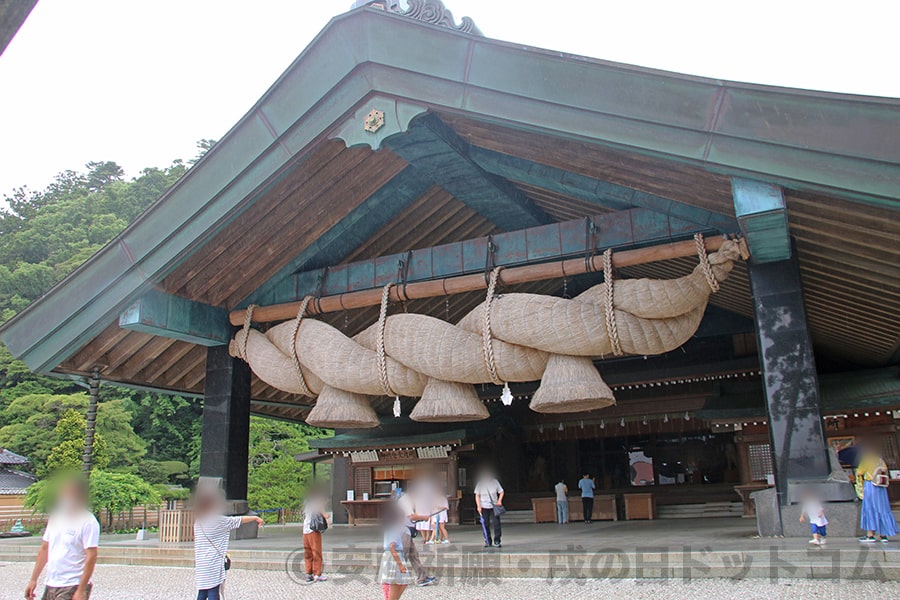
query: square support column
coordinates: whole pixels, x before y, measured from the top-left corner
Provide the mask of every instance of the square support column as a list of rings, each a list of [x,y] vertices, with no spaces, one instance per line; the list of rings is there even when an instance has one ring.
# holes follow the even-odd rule
[[[208,347],[202,421],[200,476],[221,478],[227,499],[234,504],[242,503],[246,512],[249,446],[250,392],[250,369],[246,362],[229,356],[227,346]]]
[[[830,472],[821,414],[817,374],[812,344],[807,324],[797,253],[792,251],[792,258],[761,264],[748,263],[748,268],[754,305],[759,352],[764,384],[779,505],[784,506],[790,502],[787,492],[789,481],[827,480]]]

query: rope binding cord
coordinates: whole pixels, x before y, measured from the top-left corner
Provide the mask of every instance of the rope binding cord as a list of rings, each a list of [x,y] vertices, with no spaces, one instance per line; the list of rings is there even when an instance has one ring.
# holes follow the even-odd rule
[[[712,270],[705,244],[703,235],[698,233],[693,236],[695,242],[700,263],[709,287],[713,293],[718,292],[720,288],[720,284]]]
[[[385,332],[387,312],[390,296],[391,289],[395,284],[389,283],[383,287],[380,308],[377,335],[376,339],[377,353],[377,364],[379,372],[379,379],[382,390],[385,395],[394,397],[393,413],[395,417],[400,417],[400,402],[399,397],[392,388],[389,381],[387,367],[385,348]]]
[[[487,289],[486,298],[482,314],[482,346],[484,361],[491,381],[496,385],[500,385],[504,383],[497,373],[493,349],[491,325],[491,308],[500,271],[502,270],[502,266],[497,266],[490,272]]]
[[[240,356],[244,361],[249,363],[248,359],[247,350],[250,329],[254,310],[258,306],[255,304],[250,304],[245,310],[243,328],[242,330],[244,334],[243,340],[240,349]]]
[[[599,230],[591,217],[585,217],[585,248],[584,252],[585,270],[586,273],[594,272],[593,259],[596,250],[594,243],[595,234]]]
[[[299,309],[292,332],[290,351],[291,358],[297,373],[300,386],[303,394],[310,397],[315,397],[315,395],[310,389],[304,376],[297,352],[297,348],[298,336],[302,320],[309,304],[315,297],[307,295],[303,300]]]
[[[612,249],[608,248],[603,255],[603,267],[605,287],[605,322],[608,335],[614,355],[620,357],[623,353],[619,337],[615,315],[614,296],[614,277],[612,259]]]

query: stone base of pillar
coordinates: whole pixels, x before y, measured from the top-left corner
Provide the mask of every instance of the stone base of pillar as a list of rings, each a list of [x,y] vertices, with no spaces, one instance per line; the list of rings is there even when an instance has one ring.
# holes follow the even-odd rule
[[[822,504],[829,523],[827,529],[830,537],[856,537],[858,533],[860,503],[856,499],[853,489],[846,482],[821,481],[817,482],[800,482],[789,484],[788,497],[802,497],[803,490],[808,490],[814,485],[817,492],[821,492]],[[799,520],[802,508],[799,503],[780,506],[775,488],[770,488],[754,492],[750,495],[755,503],[758,534],[762,537],[812,537],[808,520],[802,524]],[[852,498],[847,498],[847,491],[852,494]]]
[[[828,523],[827,528],[828,538],[854,538],[859,535],[860,509],[860,502],[850,501],[852,502],[823,502],[823,506]],[[801,523],[799,519],[801,509],[800,505],[781,507],[784,537],[799,537],[812,538],[811,530],[808,521]]]
[[[257,515],[254,511],[249,510],[249,503],[245,500],[226,500],[225,514],[232,516],[240,516]],[[254,539],[258,538],[259,530],[259,526],[254,522],[242,524],[237,530],[232,532],[231,539],[237,540],[246,539]]]

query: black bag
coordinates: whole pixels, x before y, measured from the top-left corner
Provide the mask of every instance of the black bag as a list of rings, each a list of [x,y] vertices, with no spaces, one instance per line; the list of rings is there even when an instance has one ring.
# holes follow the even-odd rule
[[[507,512],[507,510],[504,506],[495,504],[493,508],[493,514],[498,517],[502,515]]]
[[[317,514],[311,517],[309,526],[311,531],[320,533],[326,531],[328,527],[327,521],[321,513],[317,513]]]
[[[226,552],[224,560],[224,570],[226,571],[230,570],[232,563],[230,557]]]
[[[409,532],[410,537],[414,539],[418,536],[418,531],[415,526],[410,527],[408,526],[407,528]]]

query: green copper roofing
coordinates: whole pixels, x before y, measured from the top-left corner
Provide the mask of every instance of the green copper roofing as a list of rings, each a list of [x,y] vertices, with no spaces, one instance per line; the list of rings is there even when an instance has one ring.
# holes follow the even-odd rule
[[[403,99],[405,105],[460,114],[505,125],[692,163],[709,169],[796,188],[819,190],[895,209],[900,208],[900,101],[740,84],[662,72],[540,50],[463,33],[370,8],[361,8],[333,19],[256,104],[206,156],[125,231],[62,282],[0,329],[4,344],[34,370],[48,372],[107,326],[117,315],[246,209],[291,169],[322,139],[337,136],[357,114],[388,98]]]

